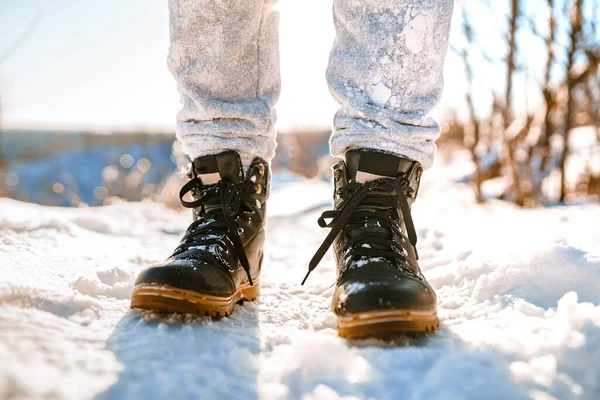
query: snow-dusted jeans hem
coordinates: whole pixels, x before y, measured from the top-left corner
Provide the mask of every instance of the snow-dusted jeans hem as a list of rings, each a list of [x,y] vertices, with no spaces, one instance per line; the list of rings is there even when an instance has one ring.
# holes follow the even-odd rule
[[[333,11],[336,34],[327,71],[327,81],[332,94],[341,107],[334,117],[331,153],[341,158],[348,149],[367,148],[380,150],[417,160],[426,168],[431,167],[436,151],[435,141],[439,135],[439,125],[428,115],[440,97],[443,85],[442,73],[454,0],[333,0]],[[190,158],[232,150],[239,151],[246,166],[257,156],[269,160],[274,156],[276,115],[274,109],[280,89],[278,42],[278,13],[272,8],[274,0],[234,0],[226,2],[179,0],[169,0],[171,43],[168,60],[169,67],[177,81],[183,107],[177,117],[177,136]]]

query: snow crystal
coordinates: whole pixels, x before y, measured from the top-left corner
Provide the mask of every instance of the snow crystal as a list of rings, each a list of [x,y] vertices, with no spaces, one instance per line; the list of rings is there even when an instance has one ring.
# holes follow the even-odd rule
[[[405,41],[404,43],[407,49],[413,53],[420,53],[423,49],[427,32],[429,28],[427,19],[426,15],[418,14],[411,20],[403,32]]]
[[[347,290],[345,290],[348,295],[351,294],[357,293],[366,288],[368,286],[364,283],[358,282],[354,282],[349,284],[348,284],[345,289]]]
[[[386,86],[382,81],[374,85],[371,91],[370,96],[374,103],[381,106],[384,106],[390,98],[392,94],[391,89]]]

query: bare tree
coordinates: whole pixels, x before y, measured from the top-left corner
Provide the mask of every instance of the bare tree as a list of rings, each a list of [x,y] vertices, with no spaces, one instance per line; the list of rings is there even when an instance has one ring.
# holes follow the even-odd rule
[[[468,14],[463,11],[461,31],[467,45],[462,49],[453,49],[463,61],[467,83],[466,99],[469,118],[465,131],[470,134],[465,144],[476,166],[476,172],[473,176],[477,198],[482,200],[481,185],[490,175],[481,169],[480,162],[484,155],[496,154],[508,184],[500,197],[523,206],[543,205],[553,200],[542,191],[543,182],[558,171],[560,178],[560,191],[554,199],[564,202],[575,189],[568,185],[565,169],[571,152],[569,141],[573,129],[585,121],[598,127],[600,143],[600,45],[598,4],[593,0],[545,1],[546,13],[535,10],[526,11],[524,0],[510,0],[506,27],[502,37],[506,43],[506,53],[502,58],[496,58],[486,53],[486,43],[477,43],[478,32],[470,22]],[[477,49],[489,64],[496,69],[501,65],[505,72],[505,86],[501,92],[490,91],[494,99],[488,115],[476,115],[473,97],[473,83],[481,73],[482,64],[473,64],[471,57],[473,49]],[[520,32],[532,34],[539,39],[539,45],[545,49],[546,59],[542,71],[530,69],[529,54],[520,51]],[[513,98],[516,89],[515,78],[518,74],[526,79],[525,95],[530,87],[537,86],[542,104],[535,108],[515,109]],[[486,149],[482,149],[481,142],[484,135],[492,145]],[[560,138],[561,147],[557,148],[555,138]],[[596,182],[594,177],[590,177],[590,182]],[[477,29],[488,29],[485,25]],[[494,12],[490,3],[489,8]]]
[[[470,120],[469,129],[464,129],[472,134],[468,137],[465,137],[465,144],[469,150],[474,164],[475,170],[474,174],[475,192],[477,202],[481,203],[485,201],[482,191],[483,174],[481,166],[481,162],[478,150],[481,138],[482,123],[476,112],[474,101],[474,72],[469,61],[470,51],[474,46],[475,41],[473,29],[467,14],[463,9],[462,22],[462,31],[466,41],[466,46],[462,49],[452,48],[460,57],[463,63],[467,80],[466,101]]]
[[[569,154],[569,138],[571,130],[575,125],[575,97],[574,93],[577,84],[577,80],[573,70],[575,63],[575,56],[578,49],[578,43],[582,30],[582,22],[583,18],[582,13],[582,0],[576,0],[570,12],[570,22],[569,45],[567,52],[566,75],[567,99],[565,125],[563,131],[563,142],[562,153],[560,163],[561,180],[559,201],[564,203],[567,194],[566,181],[566,173],[565,168],[567,157]]]
[[[506,59],[506,84],[504,92],[504,100],[500,109],[503,125],[503,130],[502,135],[505,149],[501,152],[503,164],[509,169],[512,183],[509,189],[513,192],[512,196],[505,192],[504,197],[513,197],[515,202],[520,205],[524,205],[524,196],[522,192],[522,186],[519,172],[519,168],[516,157],[517,146],[526,133],[521,128],[517,134],[514,129],[510,129],[513,122],[513,105],[512,101],[513,87],[513,80],[514,76],[517,71],[516,59],[517,55],[517,42],[516,38],[520,13],[520,7],[519,0],[511,0],[510,5],[510,13],[508,19],[508,31],[506,35],[507,46],[508,48]]]

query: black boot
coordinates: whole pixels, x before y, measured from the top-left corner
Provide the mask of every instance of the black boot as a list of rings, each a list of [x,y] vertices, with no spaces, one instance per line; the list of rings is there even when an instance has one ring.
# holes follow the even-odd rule
[[[265,214],[265,203],[268,194],[269,176],[268,164],[262,159],[255,158],[246,177],[238,153],[230,151],[218,155],[201,157],[194,160],[188,176],[191,180],[181,189],[180,196],[183,206],[193,209],[194,220],[171,256],[164,262],[150,266],[141,272],[136,281],[130,307],[165,312],[175,312],[205,315],[216,317],[231,315],[236,301],[253,300],[259,295],[259,275],[263,254]],[[183,200],[187,193],[192,195],[193,201]]]
[[[418,267],[416,245],[417,239],[410,212],[410,207],[416,197],[422,171],[420,164],[414,161],[371,150],[357,150],[346,153],[346,161],[339,161],[333,168],[335,184],[334,210],[324,212],[319,220],[319,226],[332,229],[310,263],[309,273],[314,269],[332,243],[337,266],[337,280],[332,307],[338,318],[337,329],[341,337],[361,337],[374,335],[433,331],[439,324],[436,309],[436,295]]]

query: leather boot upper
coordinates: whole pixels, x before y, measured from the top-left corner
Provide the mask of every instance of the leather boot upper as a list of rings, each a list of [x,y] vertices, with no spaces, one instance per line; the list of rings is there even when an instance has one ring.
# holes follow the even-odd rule
[[[264,229],[270,174],[267,162],[257,157],[245,175],[238,153],[231,151],[215,155],[201,157],[194,160],[188,174],[189,182],[181,188],[180,196],[183,206],[193,209],[194,220],[187,230],[176,249],[166,261],[152,265],[140,273],[135,284],[161,284],[215,296],[231,296],[242,283],[257,281],[262,260],[265,235]],[[192,200],[185,200],[188,193]]]
[[[436,295],[419,270],[416,246],[417,238],[410,210],[418,192],[422,168],[417,162],[385,153],[369,150],[355,150],[347,153],[345,160],[340,161],[333,167],[334,181],[334,210],[324,212],[319,221],[320,226],[331,228],[331,232],[311,262],[309,271],[314,269],[328,248],[332,245],[337,268],[336,288],[332,305],[335,313],[342,315],[360,312],[393,309],[428,310],[435,308]]]

